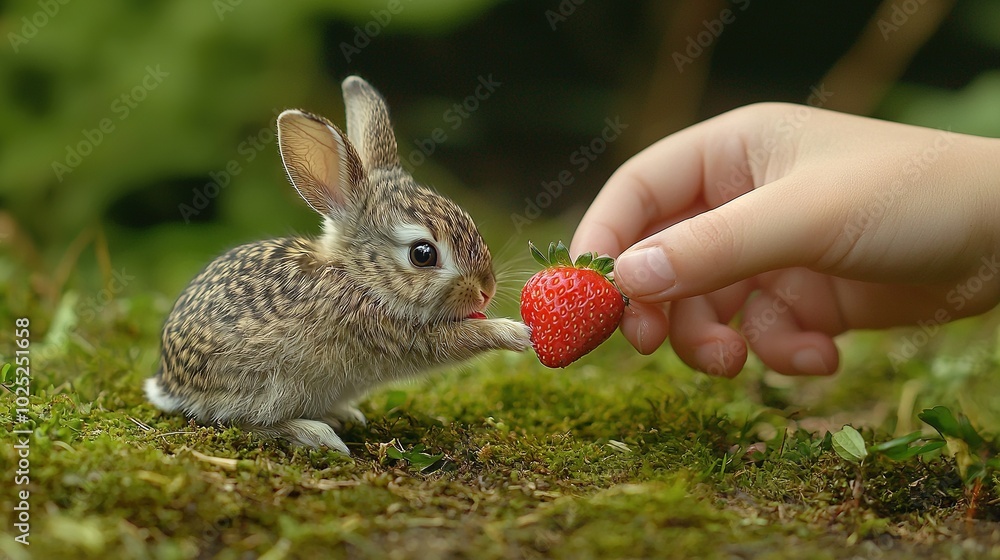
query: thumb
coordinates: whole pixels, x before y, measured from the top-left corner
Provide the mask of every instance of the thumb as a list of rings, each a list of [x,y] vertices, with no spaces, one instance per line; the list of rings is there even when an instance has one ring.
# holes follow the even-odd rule
[[[831,241],[843,232],[835,210],[824,204],[830,200],[782,179],[751,191],[718,207],[680,222],[641,241],[621,254],[616,263],[615,281],[626,296],[647,303],[659,303],[708,293],[764,272],[783,268],[814,265],[831,245]]]

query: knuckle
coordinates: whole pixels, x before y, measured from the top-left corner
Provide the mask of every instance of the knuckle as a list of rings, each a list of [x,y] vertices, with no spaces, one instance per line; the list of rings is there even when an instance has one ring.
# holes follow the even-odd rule
[[[739,253],[738,238],[732,225],[727,217],[718,211],[708,211],[688,221],[688,235],[692,244],[697,250],[699,254],[712,260],[715,265],[722,266],[731,265],[735,255]]]

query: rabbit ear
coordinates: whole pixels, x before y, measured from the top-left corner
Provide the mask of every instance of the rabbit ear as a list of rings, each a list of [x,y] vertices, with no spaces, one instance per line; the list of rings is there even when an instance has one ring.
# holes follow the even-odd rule
[[[290,181],[304,200],[318,213],[331,217],[342,213],[352,194],[365,181],[365,174],[357,153],[344,134],[334,125],[322,117],[297,110],[286,110],[279,115],[277,121],[279,149],[285,169]]]
[[[344,80],[342,87],[346,107],[348,136],[355,145],[366,170],[378,168],[391,168],[399,165],[396,139],[391,126],[387,105],[379,93],[362,78],[355,76],[351,76]]]

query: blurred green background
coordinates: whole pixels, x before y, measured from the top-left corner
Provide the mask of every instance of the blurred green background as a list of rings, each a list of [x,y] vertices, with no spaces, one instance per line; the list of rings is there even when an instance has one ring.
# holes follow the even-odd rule
[[[593,0],[423,0],[251,2],[220,0],[199,2],[42,0],[0,2],[0,27],[7,43],[0,50],[0,287],[16,312],[33,299],[54,303],[70,288],[90,295],[126,279],[129,293],[151,290],[172,299],[199,268],[227,247],[262,237],[317,232],[317,220],[286,183],[274,140],[274,116],[284,108],[301,107],[344,123],[339,81],[352,73],[365,77],[386,96],[392,111],[401,151],[418,179],[448,194],[470,209],[500,260],[521,254],[527,239],[569,238],[580,215],[611,172],[629,156],[660,137],[731,108],[761,100],[805,101],[817,87],[835,93],[823,103],[826,108],[991,136],[1000,136],[1000,2],[991,0],[818,3],[737,1],[616,2]],[[511,218],[542,192],[542,184],[568,171],[574,181],[528,226],[517,228]],[[600,135],[608,119],[629,125],[603,152],[583,161],[578,150]],[[444,141],[431,141],[437,128],[444,132]]]

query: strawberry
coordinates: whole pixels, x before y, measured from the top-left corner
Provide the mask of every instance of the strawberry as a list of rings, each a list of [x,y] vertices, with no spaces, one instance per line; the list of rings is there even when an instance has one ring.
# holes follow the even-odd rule
[[[621,320],[627,300],[608,276],[613,270],[614,260],[609,257],[599,257],[594,253],[580,254],[575,263],[571,260],[567,247],[562,243],[550,243],[546,257],[529,241],[529,247],[534,258],[546,268],[533,276],[522,289],[520,310],[523,321],[531,328],[530,340],[540,361],[548,367],[565,367],[597,347],[611,336]]]

